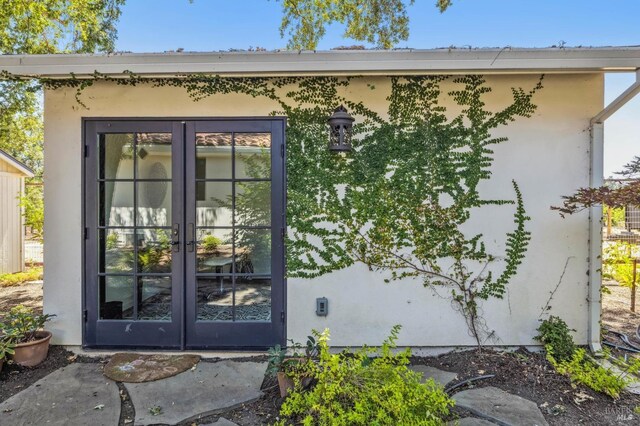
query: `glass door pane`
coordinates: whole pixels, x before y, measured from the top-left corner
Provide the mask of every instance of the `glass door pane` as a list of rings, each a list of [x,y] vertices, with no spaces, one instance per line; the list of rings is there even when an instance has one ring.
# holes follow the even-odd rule
[[[273,187],[274,164],[273,121],[253,121],[198,122],[187,125],[186,183],[187,191],[187,222],[192,221],[194,248],[192,258],[187,257],[187,277],[189,282],[187,292],[187,347],[260,346],[260,340],[273,344],[281,342],[283,329],[281,318],[274,318],[274,300],[280,311],[283,301],[283,286],[282,267],[278,271],[277,280],[273,274],[274,254],[273,235],[279,235],[282,224],[282,210],[274,211],[273,206],[274,193],[282,201],[283,186]],[[282,184],[282,162],[278,155],[278,182]],[[277,283],[277,291],[273,290],[273,282]],[[277,146],[279,153],[282,138]]]
[[[181,203],[182,191],[176,191],[182,181],[180,162],[183,148],[181,128],[170,122],[86,121],[87,155],[85,171],[87,241],[86,245],[87,315],[87,340],[89,345],[129,346],[180,346],[181,282],[176,282],[182,271],[182,261],[179,250],[179,219],[182,213],[174,214],[175,206]]]

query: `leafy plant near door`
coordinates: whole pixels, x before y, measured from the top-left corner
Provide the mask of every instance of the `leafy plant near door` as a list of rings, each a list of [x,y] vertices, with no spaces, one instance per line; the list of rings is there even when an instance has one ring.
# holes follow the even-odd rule
[[[422,384],[420,374],[408,369],[410,348],[395,352],[400,326],[396,325],[378,350],[364,347],[353,352],[330,353],[328,329],[322,333],[314,332],[318,345],[318,362],[312,365],[314,384],[310,391],[297,386],[283,403],[280,411],[281,419],[275,424],[282,426],[291,424],[318,425],[441,425],[454,403],[441,388],[430,379]]]
[[[305,346],[290,340],[291,344],[288,348],[283,348],[278,344],[268,350],[268,362],[266,375],[277,378],[281,396],[284,397],[292,390],[297,387],[301,387],[305,388],[310,384],[315,360],[318,354],[319,349],[316,340],[314,336],[308,336]],[[287,357],[288,349],[291,356]]]
[[[561,318],[555,316],[551,316],[543,321],[538,329],[539,333],[535,338],[545,346],[547,360],[555,368],[558,373],[568,376],[572,382],[580,383],[594,390],[608,395],[613,398],[618,398],[627,384],[636,379],[636,375],[640,370],[640,359],[634,358],[629,361],[622,359],[613,359],[608,368],[603,366],[588,354],[585,349],[576,347],[571,334],[571,330]],[[610,352],[603,351],[603,359],[611,358]]]
[[[45,359],[47,355],[51,333],[43,330],[44,324],[56,315],[36,314],[33,310],[22,305],[18,305],[13,307],[0,323],[0,334],[4,342],[13,345],[13,358],[14,362],[26,366],[33,366],[37,365]]]
[[[493,111],[486,108],[485,99],[492,90],[482,76],[398,76],[379,78],[380,83],[390,83],[386,114],[380,114],[361,100],[353,100],[358,94],[376,90],[375,81],[352,77],[227,78],[194,74],[175,77],[144,78],[131,73],[115,78],[95,73],[92,79],[40,79],[43,86],[52,89],[75,88],[77,101],[84,106],[82,92],[99,81],[132,86],[147,84],[156,87],[169,86],[183,88],[195,102],[213,95],[241,94],[273,100],[273,114],[287,116],[288,227],[287,260],[288,276],[312,278],[361,262],[384,275],[387,282],[408,278],[418,279],[425,287],[444,290],[465,320],[470,333],[480,346],[492,334],[482,319],[482,302],[490,298],[502,298],[525,256],[530,237],[525,225],[528,219],[519,186],[511,181],[513,192],[498,199],[483,198],[480,189],[482,183],[490,179],[494,146],[506,142],[507,138],[493,136],[494,131],[520,118],[530,117],[537,108],[532,99],[542,87],[542,81],[532,81],[530,89],[512,88],[512,98],[503,108]],[[337,157],[327,150],[326,119],[340,103],[357,117],[352,142],[354,150],[345,157]],[[502,208],[508,208],[514,225],[501,242],[487,242],[481,233],[472,230],[481,210],[498,217]],[[447,111],[441,101],[450,98],[456,106],[455,112]],[[21,79],[4,72],[5,79]]]

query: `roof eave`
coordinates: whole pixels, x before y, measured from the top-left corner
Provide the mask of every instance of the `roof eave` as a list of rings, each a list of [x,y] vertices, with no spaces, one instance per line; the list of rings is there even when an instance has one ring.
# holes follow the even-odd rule
[[[466,74],[473,73],[492,74],[608,72],[630,72],[640,68],[640,47],[635,47],[617,48],[481,49],[392,50],[388,51],[368,50],[343,50],[319,52],[309,51],[193,53],[83,55],[28,55],[0,56],[0,69],[16,75],[28,75],[58,78],[73,74],[78,77],[89,76],[97,72],[113,76],[121,76],[126,72],[148,76],[159,76],[193,74],[208,74],[230,76],[346,75],[437,74]]]

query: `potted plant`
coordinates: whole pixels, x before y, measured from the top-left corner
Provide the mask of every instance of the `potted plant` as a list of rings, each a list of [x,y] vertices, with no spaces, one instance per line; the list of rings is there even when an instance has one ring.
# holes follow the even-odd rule
[[[30,367],[36,366],[44,360],[48,354],[49,342],[52,336],[50,332],[43,330],[44,324],[56,315],[40,314],[35,314],[33,310],[22,305],[19,305],[12,308],[0,324],[0,330],[4,340],[14,345],[12,360],[19,365]]]
[[[14,349],[15,345],[9,341],[4,339],[5,338],[0,338],[0,371],[1,373],[4,363],[4,362],[8,355],[13,355],[14,353]]]
[[[297,386],[304,388],[308,387],[311,383],[313,376],[314,358],[318,352],[317,344],[315,340],[312,336],[308,336],[307,344],[304,346],[291,340],[292,345],[288,348],[292,350],[292,357],[286,358],[287,348],[283,348],[278,344],[268,350],[268,361],[267,374],[277,378],[281,396],[284,398],[290,390]]]

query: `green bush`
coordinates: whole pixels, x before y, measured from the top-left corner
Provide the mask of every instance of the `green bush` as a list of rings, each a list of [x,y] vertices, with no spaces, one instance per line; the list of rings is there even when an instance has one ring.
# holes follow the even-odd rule
[[[215,252],[222,243],[223,243],[221,239],[213,235],[208,234],[202,238],[202,246],[206,252]]]
[[[584,349],[576,349],[572,356],[568,359],[559,361],[554,357],[554,351],[551,346],[547,346],[547,359],[554,367],[558,373],[566,375],[570,378],[572,382],[578,382],[598,392],[604,393],[613,398],[618,398],[621,392],[629,381],[620,375],[615,373],[610,369],[605,368],[593,360],[588,357]]]
[[[305,391],[297,380],[296,386],[284,402],[280,410],[281,419],[275,424],[281,426],[294,424],[344,426],[367,425],[439,425],[444,423],[442,419],[449,414],[449,410],[454,404],[441,387],[431,380],[421,384],[421,375],[408,369],[410,348],[393,355],[400,326],[394,326],[389,337],[383,344],[380,350],[374,350],[365,346],[354,353],[346,353],[332,354],[328,345],[329,335],[327,330],[321,334],[314,332],[318,342],[319,358],[311,370],[315,384],[312,389]]]
[[[5,341],[18,344],[25,343],[36,340],[36,333],[44,328],[45,323],[56,315],[46,314],[37,314],[30,308],[21,305],[17,305],[10,309],[9,313],[5,315],[0,325],[0,333]]]
[[[16,286],[26,282],[42,280],[43,276],[43,267],[36,267],[23,272],[14,273],[10,274],[0,274],[0,287]]]
[[[538,329],[539,335],[535,336],[535,339],[541,342],[546,347],[551,347],[555,358],[560,361],[564,361],[571,358],[574,354],[575,346],[570,332],[575,330],[569,328],[565,322],[561,318],[554,316],[550,316],[550,318],[543,321]]]

